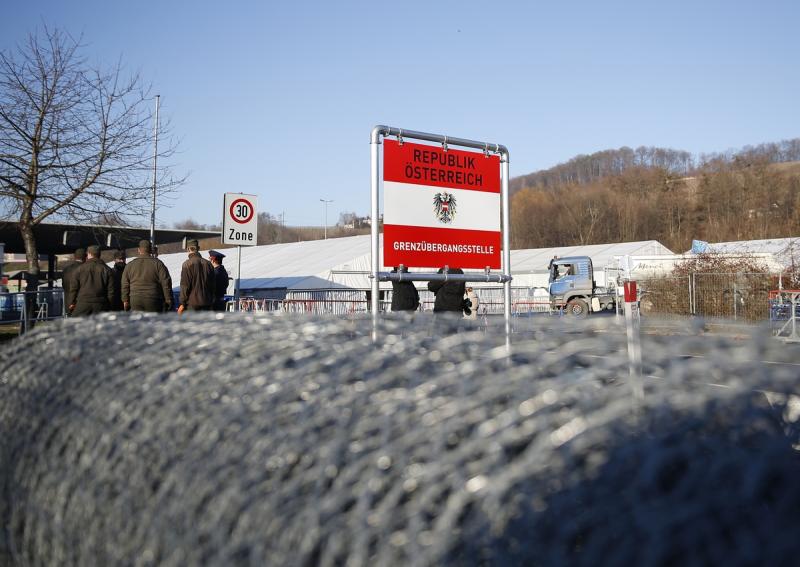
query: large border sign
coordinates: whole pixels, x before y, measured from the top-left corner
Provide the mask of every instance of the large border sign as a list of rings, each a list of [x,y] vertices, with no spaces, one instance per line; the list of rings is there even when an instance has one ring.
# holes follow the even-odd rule
[[[446,150],[442,147],[385,139],[384,144],[384,265],[416,267],[485,268],[501,268],[501,186],[500,159],[497,155],[451,149]]]
[[[222,244],[248,245],[257,245],[257,196],[237,193],[225,193],[223,211],[223,227]]]

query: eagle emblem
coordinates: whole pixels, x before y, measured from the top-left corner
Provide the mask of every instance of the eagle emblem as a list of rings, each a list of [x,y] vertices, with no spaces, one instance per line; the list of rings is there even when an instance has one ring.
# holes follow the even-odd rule
[[[443,223],[448,224],[452,222],[456,213],[456,200],[455,196],[446,192],[435,193],[433,201],[434,211],[438,220]]]

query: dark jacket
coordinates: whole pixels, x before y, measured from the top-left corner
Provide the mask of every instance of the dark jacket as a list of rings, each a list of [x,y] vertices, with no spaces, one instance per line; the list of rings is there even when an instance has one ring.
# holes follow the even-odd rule
[[[119,311],[123,309],[121,294],[122,292],[122,278],[126,264],[115,262],[114,266],[111,268],[115,286],[115,292],[114,301],[112,302],[111,309],[115,311]]]
[[[401,281],[403,282],[392,281],[392,292],[391,311],[413,311],[417,309],[419,305],[419,294],[413,282],[409,281]],[[396,268],[391,271],[396,272]],[[407,270],[402,271],[407,272]]]
[[[466,286],[465,282],[460,282],[450,281],[446,282],[442,281],[430,281],[428,284],[428,289],[435,294],[434,312],[456,312],[461,313],[463,310],[463,302]],[[450,269],[448,273],[455,274],[464,274],[460,268]],[[439,269],[437,273],[443,273],[443,269]]]
[[[70,287],[66,305],[76,305],[74,312],[76,315],[93,313],[110,310],[115,294],[115,284],[112,270],[98,258],[90,258],[75,271],[74,286]]]
[[[121,297],[122,301],[133,302],[140,299],[151,302],[160,302],[169,309],[172,304],[172,281],[168,270],[161,260],[148,256],[140,256],[128,263],[123,271]]]
[[[70,290],[74,286],[76,271],[83,263],[76,260],[72,260],[62,267],[62,286],[65,300],[69,296]]]
[[[179,303],[185,307],[192,308],[210,308],[214,302],[215,287],[214,268],[210,261],[203,258],[197,253],[190,253],[188,258],[182,265],[180,285],[180,296]]]
[[[224,266],[220,264],[219,266],[214,266],[215,293],[214,296],[214,310],[219,311],[223,311],[225,308],[225,302],[224,298],[226,293],[229,282],[229,277],[227,271]]]

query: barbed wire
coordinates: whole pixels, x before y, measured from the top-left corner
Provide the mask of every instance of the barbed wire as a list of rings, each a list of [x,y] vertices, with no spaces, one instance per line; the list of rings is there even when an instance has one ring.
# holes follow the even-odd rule
[[[117,314],[51,324],[0,349],[0,544],[10,565],[439,565],[530,564],[545,565],[790,564],[800,551],[797,436],[796,365],[759,363],[786,360],[785,348],[765,335],[745,341],[693,335],[643,337],[645,398],[632,398],[623,332],[610,322],[582,324],[544,317],[506,347],[502,329],[425,316],[385,319],[373,343],[371,320],[200,314],[182,317]]]

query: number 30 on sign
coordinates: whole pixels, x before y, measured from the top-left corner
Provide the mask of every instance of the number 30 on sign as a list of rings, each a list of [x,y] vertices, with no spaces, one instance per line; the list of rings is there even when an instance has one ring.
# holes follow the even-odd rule
[[[226,193],[224,197],[223,218],[223,228],[222,243],[240,245],[257,245],[257,196],[237,193]]]

